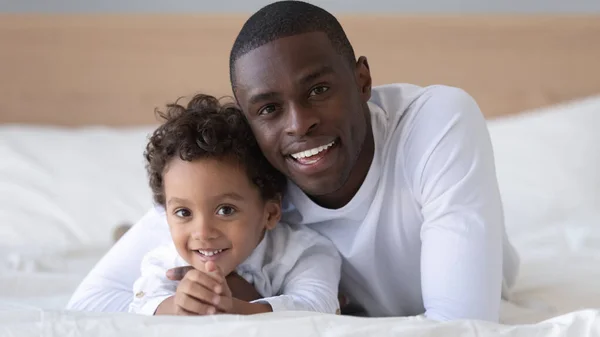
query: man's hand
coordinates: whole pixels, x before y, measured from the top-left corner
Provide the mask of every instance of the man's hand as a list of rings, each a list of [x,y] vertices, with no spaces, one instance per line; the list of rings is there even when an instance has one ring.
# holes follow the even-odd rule
[[[249,302],[260,299],[262,297],[256,290],[254,286],[250,284],[244,279],[236,273],[232,271],[232,273],[226,276],[227,285],[231,291],[233,297],[244,301]],[[170,280],[179,281],[183,279],[186,274],[189,270],[193,270],[194,268],[190,266],[181,267],[173,268],[167,271],[167,276]]]

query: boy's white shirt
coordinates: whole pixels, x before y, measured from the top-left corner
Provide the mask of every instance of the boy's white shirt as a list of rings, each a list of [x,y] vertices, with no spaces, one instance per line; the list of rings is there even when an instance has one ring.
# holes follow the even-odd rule
[[[267,232],[262,240],[250,256],[235,269],[237,273],[256,288],[263,298],[254,302],[268,303],[274,312],[291,310],[304,311],[313,311],[325,313],[339,313],[338,288],[340,280],[341,258],[336,249],[330,241],[307,227],[291,226],[280,222],[273,230]],[[177,252],[173,242],[158,247],[144,256],[141,266],[141,275],[133,285],[133,300],[129,307],[129,312],[149,315],[153,315],[161,302],[175,294],[179,282],[169,280],[166,276],[166,271],[171,268],[189,265]]]

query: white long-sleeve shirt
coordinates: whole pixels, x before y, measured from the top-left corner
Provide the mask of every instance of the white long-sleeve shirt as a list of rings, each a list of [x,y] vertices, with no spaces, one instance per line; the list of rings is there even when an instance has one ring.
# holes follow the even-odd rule
[[[267,231],[263,239],[250,256],[236,268],[236,272],[254,287],[263,298],[255,302],[269,303],[273,312],[282,311],[312,311],[335,314],[339,311],[338,290],[340,278],[341,259],[336,249],[329,240],[304,226],[290,226],[280,222],[273,230]],[[175,294],[179,282],[169,280],[166,276],[167,269],[190,265],[179,256],[173,243],[169,243],[155,248],[144,257],[141,264],[141,277],[133,284],[132,301],[129,307],[129,312],[149,315],[153,315],[159,304],[169,297]]]
[[[371,316],[400,316],[424,314],[429,318],[439,320],[468,319],[498,321],[502,289],[507,290],[515,280],[518,270],[518,257],[505,235],[503,213],[495,172],[493,153],[485,121],[475,101],[462,90],[444,86],[420,87],[408,84],[394,84],[373,88],[369,103],[375,144],[375,155],[367,176],[358,192],[348,204],[337,210],[320,208],[292,183],[285,198],[284,222],[308,225],[330,239],[340,252],[342,259],[341,290]],[[151,211],[118,242],[87,276],[69,303],[69,309],[108,311],[126,311],[131,299],[132,284],[139,275],[139,266],[143,255],[169,238],[166,221]]]

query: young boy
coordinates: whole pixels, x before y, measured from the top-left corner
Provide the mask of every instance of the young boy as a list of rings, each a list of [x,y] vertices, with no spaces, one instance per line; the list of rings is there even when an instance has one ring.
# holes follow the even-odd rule
[[[328,239],[305,227],[294,227],[279,222],[281,214],[281,199],[286,183],[285,177],[268,163],[258,146],[250,128],[240,111],[234,105],[222,105],[212,96],[196,95],[186,107],[176,104],[169,105],[166,113],[159,114],[166,120],[151,136],[145,154],[149,179],[155,202],[164,208],[172,239],[172,244],[160,247],[148,253],[142,261],[141,276],[134,284],[134,296],[129,312],[147,314],[207,315],[219,313],[248,314],[287,310],[316,311],[326,313],[339,313],[338,288],[340,277],[341,259],[337,251]],[[264,298],[252,303],[233,298],[224,277],[235,271],[255,288]],[[187,273],[182,281],[172,281],[166,278],[167,269],[189,265],[195,268]]]

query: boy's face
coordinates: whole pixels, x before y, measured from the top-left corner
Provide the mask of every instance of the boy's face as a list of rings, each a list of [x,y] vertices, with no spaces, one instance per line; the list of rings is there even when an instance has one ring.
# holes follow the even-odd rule
[[[248,178],[244,168],[231,159],[201,159],[189,162],[174,157],[169,163],[163,175],[165,194],[167,218],[174,243],[180,256],[197,270],[204,270],[204,264],[208,261],[214,261],[226,275],[234,271],[236,267],[248,258],[262,238],[265,230],[272,229],[280,219],[281,207],[279,200],[264,201],[257,188]]]

